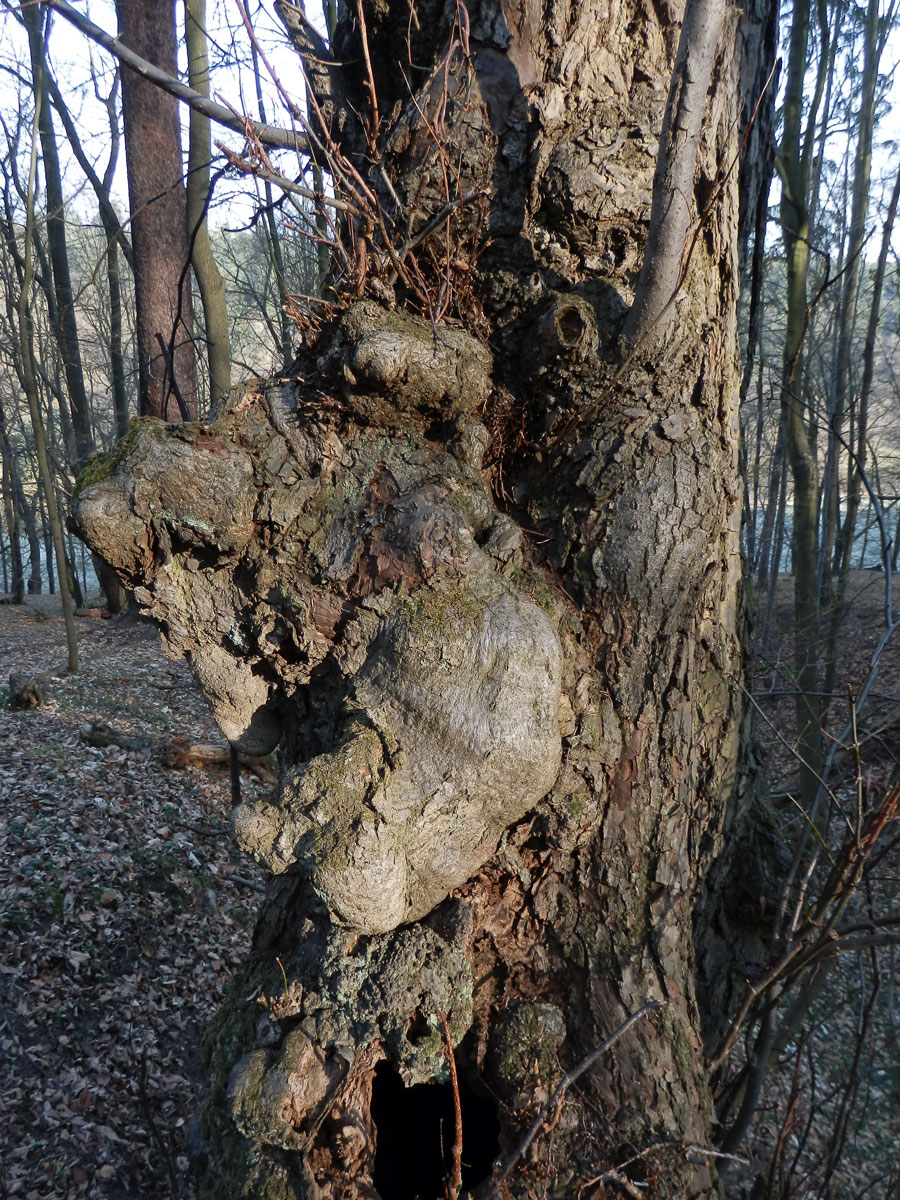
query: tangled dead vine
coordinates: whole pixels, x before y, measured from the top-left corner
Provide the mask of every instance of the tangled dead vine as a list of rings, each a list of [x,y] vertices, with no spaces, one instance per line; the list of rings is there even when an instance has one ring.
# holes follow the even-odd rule
[[[278,6],[299,54],[306,95],[305,109],[287,92],[255,35],[243,6],[239,5],[248,33],[286,108],[309,149],[309,164],[298,179],[291,179],[278,169],[249,119],[245,125],[245,148],[240,156],[218,142],[217,146],[234,169],[272,184],[296,198],[294,231],[327,250],[331,266],[320,298],[292,295],[285,310],[306,341],[312,341],[331,315],[368,295],[393,308],[399,300],[432,321],[459,324],[485,340],[488,328],[476,295],[476,266],[487,244],[488,195],[485,189],[466,190],[450,149],[453,132],[470,110],[469,95],[474,73],[469,43],[469,14],[462,0],[457,0],[445,53],[423,85],[414,93],[412,82],[412,48],[407,37],[407,68],[403,73],[420,128],[425,131],[428,146],[419,168],[416,189],[405,203],[391,174],[388,148],[398,140],[400,116],[386,118],[380,113],[361,0],[355,0],[355,20],[365,70],[368,111],[354,114],[365,146],[364,155],[350,154],[335,135],[330,112],[321,104],[313,79],[314,69],[336,65],[327,47],[297,7]],[[302,182],[308,170],[312,173],[312,187]]]

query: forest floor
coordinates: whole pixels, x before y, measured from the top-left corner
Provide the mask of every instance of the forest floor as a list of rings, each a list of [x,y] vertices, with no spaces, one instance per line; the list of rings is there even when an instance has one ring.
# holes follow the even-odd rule
[[[230,789],[227,769],[164,766],[163,749],[173,741],[222,742],[185,665],[165,659],[156,631],[136,621],[78,618],[80,672],[64,675],[65,641],[59,606],[53,597],[36,597],[20,608],[0,605],[0,694],[10,672],[52,673],[45,704],[33,711],[12,711],[0,700],[0,1091],[0,1198],[130,1200],[190,1197],[188,1130],[203,1093],[202,1035],[238,964],[247,956],[263,879],[260,871],[233,847],[228,828]],[[754,690],[761,713],[755,724],[773,791],[790,791],[794,777],[789,657],[790,579],[779,581],[768,658],[757,663]],[[852,579],[854,601],[839,638],[839,690],[860,684],[883,629],[883,575],[863,570]],[[864,766],[879,787],[900,757],[900,633],[883,654],[874,710],[880,731],[864,745]],[[899,1133],[897,1100],[867,1079],[869,1125],[856,1121],[847,1154],[864,1162],[891,1150]],[[754,1153],[761,1161],[780,1135],[790,1080],[786,1074],[756,1128]],[[854,1020],[860,1004],[852,979],[837,978],[829,1026]],[[89,745],[102,725],[136,741],[131,747]],[[245,771],[241,786],[249,791],[269,786]],[[763,669],[777,660],[777,676]]]
[[[811,983],[815,998],[802,1024],[771,1069],[754,1125],[745,1145],[752,1162],[749,1178],[759,1169],[767,1179],[766,1196],[801,1200],[900,1196],[900,955],[890,945],[838,955]],[[864,813],[877,806],[900,775],[900,628],[881,643],[886,630],[886,576],[879,570],[858,570],[849,579],[847,612],[836,634],[836,668],[825,721],[825,752],[835,749],[828,779],[832,799],[815,820],[828,846],[810,880],[806,903],[811,909],[823,893],[842,845],[852,848],[857,804]],[[767,871],[776,905],[790,865],[792,849],[807,823],[800,804],[793,652],[793,577],[779,578],[767,633],[759,595],[752,624],[749,665],[753,708],[753,750],[760,768],[759,793],[769,797],[771,861]],[[875,848],[865,880],[844,913],[841,924],[900,918],[900,833],[895,822],[887,826]],[[894,618],[900,611],[900,574],[891,579]],[[854,704],[867,680],[870,686],[866,706],[857,712]]]
[[[185,665],[166,659],[157,632],[138,621],[77,618],[80,672],[67,677],[64,629],[55,597],[30,597],[24,608],[0,607],[0,1003],[0,1197],[124,1200],[190,1195],[186,1138],[203,1091],[201,1039],[237,965],[247,956],[263,874],[235,848],[229,833],[230,783],[227,768],[166,768],[161,755],[172,739],[224,744]],[[9,711],[4,700],[9,672],[52,673],[44,705],[32,711]],[[135,739],[132,748],[95,745],[98,723]],[[248,790],[265,786],[245,771],[241,786]]]

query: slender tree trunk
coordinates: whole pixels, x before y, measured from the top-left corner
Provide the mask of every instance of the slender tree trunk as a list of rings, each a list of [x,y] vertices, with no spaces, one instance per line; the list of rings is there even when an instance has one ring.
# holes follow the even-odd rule
[[[808,191],[809,225],[814,228],[822,194],[821,182],[831,115],[836,61],[847,0],[836,0],[829,15],[828,0],[817,0],[816,9],[819,34],[820,60],[813,106],[817,114],[820,109],[816,99],[821,95],[821,115],[818,121],[818,132],[815,136],[816,147],[811,166],[811,175]],[[834,447],[830,438],[826,445],[821,485],[820,516],[820,534],[817,573],[817,584],[820,606],[830,593],[830,565],[837,520],[837,491],[832,493],[831,486]],[[831,376],[825,389],[827,410],[831,411],[834,395],[834,380]],[[837,219],[844,222],[833,243],[843,247],[844,242],[845,218],[841,213]],[[839,275],[842,270],[842,260],[831,268]],[[827,415],[811,414],[817,420],[827,423]]]
[[[41,160],[45,180],[47,209],[46,226],[56,308],[56,333],[71,410],[75,444],[75,467],[83,465],[94,449],[93,432],[81,357],[72,284],[70,275],[62,181],[51,108],[45,74],[44,13],[39,7],[25,5],[21,11],[28,35],[36,104],[40,113]]]
[[[836,395],[831,425],[837,447],[842,435],[849,394],[851,342],[855,327],[869,201],[877,83],[881,48],[883,41],[880,31],[878,0],[868,0],[863,38],[863,64],[851,204],[847,251],[847,268],[842,291],[835,367]],[[842,530],[836,549],[834,569],[840,575],[845,551],[849,558],[852,546],[852,530],[849,545]]]
[[[772,541],[779,505],[779,498],[782,488],[782,475],[784,471],[784,424],[779,421],[771,462],[769,467],[767,493],[762,528],[760,532],[757,576],[760,587],[766,586],[770,574],[777,575],[780,565],[772,551]],[[762,401],[761,396],[758,402],[761,406]]]
[[[808,187],[814,111],[807,115],[807,133],[801,145],[801,128],[809,26],[809,0],[798,0],[793,9],[784,104],[784,129],[779,157],[782,185],[781,218],[787,268],[787,310],[781,400],[786,455],[793,483],[792,564],[794,579],[794,668],[797,687],[796,713],[801,757],[801,792],[805,803],[811,807],[816,795],[822,758],[818,685],[819,621],[817,576],[818,554],[818,473],[814,443],[810,440],[803,400],[803,345],[808,322],[807,287],[810,250],[809,246]]]
[[[672,306],[683,277],[690,225],[698,216],[693,205],[695,168],[702,120],[706,112],[708,88],[725,9],[719,0],[687,0],[660,139],[647,244],[633,302],[622,332],[627,343],[632,346],[661,332],[663,320],[674,313]]]
[[[10,473],[10,484],[14,509],[17,516],[19,545],[23,537],[28,546],[28,575],[23,577],[28,595],[41,594],[41,553],[36,518],[36,506],[33,501],[29,502],[18,465],[13,458],[13,469]],[[10,448],[9,452],[12,459],[12,452]]]
[[[2,458],[3,501],[6,526],[10,541],[11,585],[9,589],[14,602],[21,605],[25,598],[25,580],[21,549],[21,533],[16,498],[15,476],[17,468],[9,442],[3,411],[0,407],[0,458]]]
[[[851,340],[855,329],[868,210],[878,70],[883,41],[878,14],[878,0],[869,0],[864,27],[862,80],[847,248],[847,266],[842,291],[837,334],[837,350],[834,369],[835,393],[829,424],[832,467],[830,495],[834,536],[834,561],[825,564],[837,578],[837,588],[829,588],[828,628],[824,654],[825,670],[823,689],[827,695],[834,690],[837,670],[837,641],[843,617],[848,575],[852,565],[852,550],[859,503],[859,466],[864,469],[868,395],[859,401],[859,409],[850,399],[850,370]],[[851,455],[847,455],[848,505],[842,522],[840,508],[840,464],[848,409],[856,430],[850,429],[849,445],[862,450],[862,462],[854,463]],[[869,317],[874,346],[880,303],[880,284]],[[855,500],[850,508],[850,493],[855,490]]]
[[[78,132],[57,85],[50,74],[46,75],[49,91],[66,133],[73,154],[94,189],[97,198],[101,222],[107,239],[106,270],[110,309],[110,380],[113,397],[117,437],[125,436],[129,422],[129,406],[122,338],[122,309],[119,258],[120,248],[129,266],[133,269],[133,255],[110,198],[111,187],[117,167],[120,136],[116,101],[119,72],[105,100],[109,124],[109,152],[102,180],[84,152]]]
[[[29,550],[29,573],[27,581],[27,591],[29,595],[40,595],[42,591],[41,546],[37,525],[37,503],[28,504],[23,494],[23,507],[24,521]]]
[[[41,492],[40,499],[44,553],[48,580],[48,590],[51,595],[56,594],[56,588],[54,576],[54,570],[55,558],[53,550],[53,538],[47,510],[45,498]]]
[[[34,203],[38,132],[42,102],[42,88],[36,87],[35,92],[35,128],[33,132],[28,180],[23,272],[18,304],[18,327],[20,340],[23,383],[30,416],[41,485],[44,492],[57,562],[68,653],[68,670],[75,673],[78,669],[77,633],[75,629],[72,604],[64,573],[64,550],[61,522],[47,452],[34,364],[33,331],[29,301],[33,279],[32,256],[32,233],[34,225]]]
[[[848,489],[845,521],[841,532],[842,544],[840,552],[841,569],[839,594],[842,605],[845,598],[853,542],[868,454],[868,414],[875,367],[875,353],[885,276],[900,194],[900,173],[894,183],[884,224],[882,242],[874,276],[863,356],[863,372],[860,386],[854,462]]]
[[[23,16],[28,32],[36,101],[39,110],[43,168],[47,186],[47,235],[54,285],[52,310],[56,312],[57,339],[72,415],[75,454],[72,464],[76,473],[86,462],[94,447],[94,437],[89,404],[84,379],[69,266],[62,184],[50,99],[51,94],[60,112],[71,143],[84,157],[76,131],[48,69],[42,15],[38,8],[24,8]],[[117,133],[112,137],[108,165],[104,185],[100,185],[91,167],[99,192],[108,200],[106,205],[101,204],[101,217],[110,240],[107,248],[106,268],[110,305],[110,367],[115,416],[119,437],[128,430],[128,409],[121,335],[121,300],[118,271],[118,241],[121,230],[108,198],[116,163],[118,139]],[[121,585],[110,572],[104,572],[103,585],[110,611],[119,611],[124,601]],[[52,584],[52,556],[48,555],[48,578]],[[117,122],[111,113],[111,128],[117,131]],[[115,87],[109,96],[114,109]],[[60,407],[65,409],[65,401],[60,397]],[[111,229],[110,213],[115,221]]]
[[[229,394],[231,385],[230,332],[224,280],[215,261],[208,230],[207,209],[211,196],[210,185],[211,138],[209,119],[193,108],[190,115],[189,156],[187,186],[187,221],[190,258],[197,280],[203,306],[210,380],[209,389],[210,404],[215,407]],[[206,0],[185,0],[185,38],[187,47],[189,80],[192,89],[205,96],[209,97],[209,72],[206,18]]]
[[[273,190],[270,182],[267,178],[262,184],[265,203],[265,226],[278,299],[278,324],[280,332],[279,349],[282,370],[286,372],[290,369],[294,357],[293,346],[296,330],[288,316],[289,300],[281,238],[275,211]],[[259,58],[256,46],[251,45],[251,57],[259,120],[265,123],[267,119],[260,73]]]
[[[760,191],[753,233],[754,244],[750,270],[750,289],[747,344],[741,381],[740,406],[742,412],[748,411],[747,399],[757,363],[757,352],[760,346],[762,324],[760,302],[765,260],[765,237],[768,214],[768,198],[769,188],[767,183]],[[751,573],[755,570],[757,556],[758,522],[758,503],[760,483],[760,463],[764,414],[762,386],[758,388],[756,430],[752,468],[749,460],[746,436],[742,437],[742,474],[745,494],[746,548],[748,568]],[[761,384],[761,361],[757,373]]]
[[[106,271],[110,308],[110,381],[113,397],[116,434],[119,438],[124,437],[128,430],[130,418],[123,346],[121,287],[119,268],[119,249],[117,239],[114,234],[108,243],[106,262]]]

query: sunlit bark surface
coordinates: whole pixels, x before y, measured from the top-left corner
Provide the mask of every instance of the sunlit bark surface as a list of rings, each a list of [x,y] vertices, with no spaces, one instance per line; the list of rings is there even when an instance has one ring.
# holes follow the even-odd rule
[[[447,199],[429,128],[443,103],[455,189],[489,195],[485,246],[473,272],[455,266],[456,318],[436,324],[404,310],[403,288],[347,304],[302,351],[291,382],[246,388],[209,424],[139,423],[111,459],[83,479],[77,518],[85,537],[121,572],[176,654],[186,654],[227,737],[251,750],[279,749],[283,779],[275,797],[236,810],[236,837],[275,872],[249,963],[210,1033],[211,1095],[199,1127],[208,1149],[207,1194],[350,1199],[393,1195],[384,1173],[391,1118],[371,1102],[389,1064],[407,1085],[448,1078],[439,1013],[446,1012],[461,1075],[499,1122],[488,1162],[463,1172],[463,1187],[490,1191],[490,1157],[505,1162],[561,1077],[647,1001],[659,1001],[568,1094],[504,1184],[510,1196],[568,1196],[619,1163],[654,1196],[716,1196],[719,1185],[698,1147],[713,1141],[702,1032],[723,1019],[730,975],[728,913],[708,887],[709,870],[735,826],[741,729],[736,365],[737,165],[741,112],[737,12],[726,15],[714,68],[691,203],[707,211],[672,318],[651,357],[639,353],[623,374],[619,335],[640,268],[661,122],[678,35],[678,6],[621,2],[485,4],[475,5],[450,71],[429,77],[452,33],[443,4],[419,4],[410,32],[415,104],[404,77],[407,5],[366,6],[368,38],[394,191],[435,213]],[[338,57],[354,66],[346,98],[358,113],[369,105],[356,26],[338,31]],[[363,166],[362,141],[346,132],[344,149]],[[479,1160],[474,1133],[462,1159]]]

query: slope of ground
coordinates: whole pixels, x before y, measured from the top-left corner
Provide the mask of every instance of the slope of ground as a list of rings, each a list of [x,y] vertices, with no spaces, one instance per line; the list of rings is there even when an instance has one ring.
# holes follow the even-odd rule
[[[865,932],[886,921],[870,941],[807,976],[815,997],[805,1018],[771,1068],[758,1115],[744,1148],[753,1160],[749,1178],[761,1171],[765,1184],[759,1200],[840,1200],[861,1197],[900,1198],[900,954],[890,942],[900,918],[897,883],[900,878],[900,830],[896,821],[887,824],[872,855],[866,877],[842,917],[841,925],[857,924]],[[815,820],[828,845],[806,894],[810,908],[828,885],[830,866],[851,834],[858,816],[877,808],[900,773],[900,628],[889,633],[888,602],[895,622],[900,614],[900,575],[889,581],[878,569],[851,572],[847,611],[837,631],[835,685],[828,702],[826,750],[835,750],[828,780],[833,801],[822,808]],[[793,578],[783,575],[778,581],[767,638],[762,613],[757,614],[753,640],[754,735],[770,796],[773,828],[783,847],[772,875],[784,879],[793,848],[807,821],[798,802],[797,729],[792,662]],[[868,681],[870,695],[864,708],[854,714],[855,701]]]
[[[247,955],[262,880],[254,866],[234,850],[228,828],[230,793],[227,771],[165,768],[159,747],[174,736],[197,742],[222,741],[184,665],[165,659],[156,632],[137,622],[78,619],[80,673],[50,679],[46,704],[33,711],[0,710],[0,1063],[0,1197],[118,1200],[190,1194],[185,1137],[203,1087],[198,1050],[202,1031],[220,1001],[235,966]],[[66,658],[60,607],[49,598],[30,598],[25,608],[0,607],[0,689],[10,672],[53,672]],[[84,726],[99,722],[136,739],[135,748],[88,745]],[[244,789],[264,786],[245,773]]]

